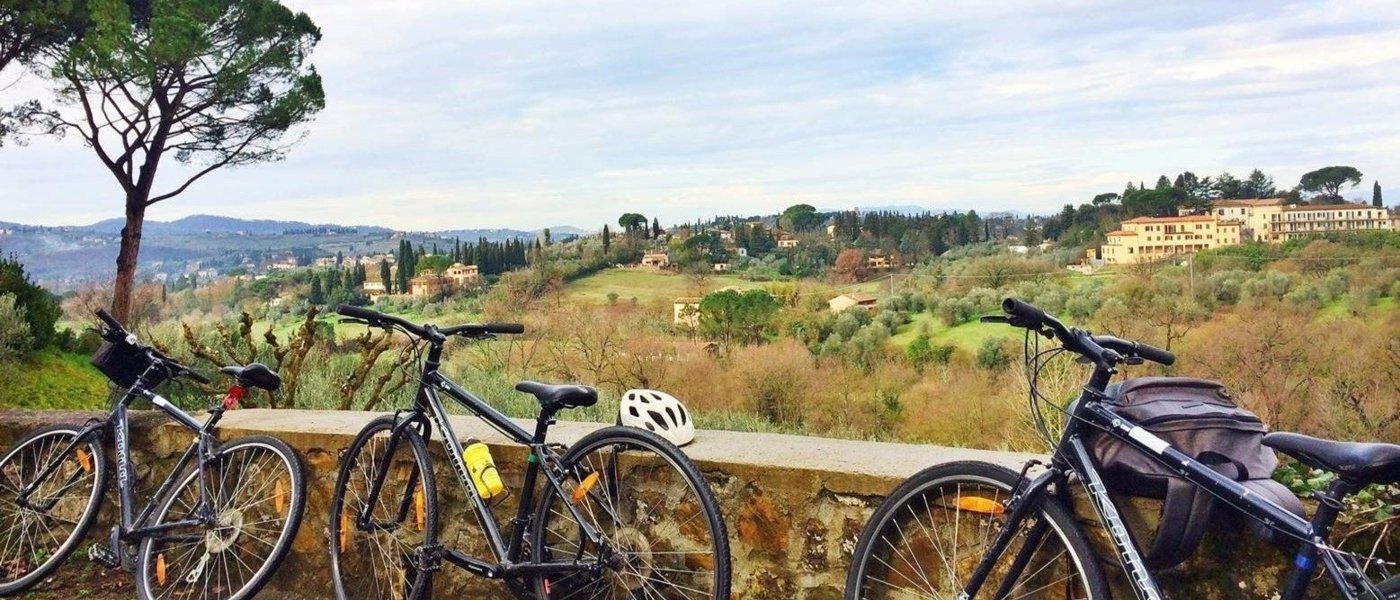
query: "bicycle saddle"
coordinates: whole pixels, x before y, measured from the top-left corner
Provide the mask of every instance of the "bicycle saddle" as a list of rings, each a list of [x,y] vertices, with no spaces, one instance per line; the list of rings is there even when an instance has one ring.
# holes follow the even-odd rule
[[[1261,443],[1297,459],[1308,466],[1336,473],[1348,481],[1364,484],[1383,484],[1400,483],[1400,445],[1381,443],[1362,443],[1342,442],[1320,439],[1294,433],[1279,432],[1265,435]]]
[[[245,366],[229,366],[222,368],[220,372],[233,377],[237,381],[238,385],[246,388],[250,387],[271,391],[275,391],[280,388],[282,381],[278,374],[260,363],[253,363]]]
[[[514,386],[517,391],[534,395],[545,409],[571,408],[592,406],[598,402],[597,390],[586,386],[569,384],[563,385],[554,385],[531,381],[523,381]]]

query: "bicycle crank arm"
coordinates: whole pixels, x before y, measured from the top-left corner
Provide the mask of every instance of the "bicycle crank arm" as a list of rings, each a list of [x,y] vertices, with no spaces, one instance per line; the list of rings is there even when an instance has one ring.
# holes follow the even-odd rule
[[[558,575],[585,572],[601,572],[603,564],[595,562],[573,561],[557,561],[559,562],[536,563],[526,563],[510,565],[503,565],[503,574],[507,576],[520,576],[525,577],[543,575]]]

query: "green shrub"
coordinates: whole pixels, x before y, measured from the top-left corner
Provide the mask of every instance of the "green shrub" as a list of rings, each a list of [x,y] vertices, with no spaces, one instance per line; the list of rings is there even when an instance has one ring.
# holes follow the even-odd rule
[[[32,348],[33,340],[23,307],[16,306],[16,297],[12,294],[0,294],[0,360],[17,358]]]
[[[987,338],[982,344],[975,356],[975,364],[980,368],[990,370],[1002,370],[1010,366],[1010,353],[1006,348],[1004,338]]]

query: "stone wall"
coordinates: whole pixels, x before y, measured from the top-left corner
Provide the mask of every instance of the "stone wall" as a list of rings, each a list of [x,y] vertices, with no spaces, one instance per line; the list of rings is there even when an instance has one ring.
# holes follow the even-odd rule
[[[984,460],[1015,468],[1032,456],[999,452],[776,435],[704,431],[686,450],[709,479],[724,510],[731,538],[735,598],[755,599],[830,600],[840,598],[849,557],[862,526],[884,494],[913,473],[933,464],[958,460]],[[227,414],[219,429],[223,437],[259,432],[281,437],[301,453],[310,477],[308,511],[291,555],[263,598],[328,598],[326,511],[334,482],[339,453],[349,445],[355,433],[377,414],[350,412],[239,410]],[[1219,536],[1189,566],[1190,578],[1181,570],[1163,574],[1162,579],[1176,598],[1270,598],[1278,580],[1281,555],[1233,536]],[[132,443],[137,473],[152,492],[167,467],[189,443],[189,434],[154,413],[134,412]],[[444,544],[478,556],[489,556],[468,502],[441,460],[438,483]],[[489,443],[509,488],[520,484],[526,454],[476,418],[458,417],[451,421],[459,437],[476,437]],[[0,412],[0,445],[6,446],[32,428],[58,421],[79,423],[95,415],[83,413]],[[446,566],[438,579],[437,598],[509,597],[503,589]],[[1132,524],[1150,530],[1158,507],[1145,501],[1128,503],[1124,510]],[[552,441],[570,444],[599,425],[562,422],[551,431]],[[509,499],[496,513],[502,523],[514,514]],[[94,537],[111,527],[111,519],[103,517]],[[441,459],[441,446],[432,445],[436,459]],[[1109,564],[1107,572],[1117,574],[1119,568]]]

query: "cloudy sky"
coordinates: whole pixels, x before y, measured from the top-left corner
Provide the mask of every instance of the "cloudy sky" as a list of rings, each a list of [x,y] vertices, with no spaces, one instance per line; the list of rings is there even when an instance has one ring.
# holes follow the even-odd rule
[[[915,204],[933,208],[1047,211],[1162,174],[1266,171],[1287,187],[1303,172],[1330,164],[1354,165],[1366,174],[1365,197],[1376,178],[1400,201],[1400,3],[1389,0],[1310,2],[909,1],[721,0],[681,3],[646,0],[284,0],[311,15],[325,33],[313,59],[324,78],[329,104],[285,162],[217,172],[151,212],[150,218],[167,220],[197,213],[319,222],[379,224],[413,230],[488,227],[600,226],[628,210],[673,223],[719,214],[773,213],[800,201],[824,208]],[[121,215],[119,188],[76,138],[0,148],[0,220],[50,224],[82,224]],[[42,89],[37,80],[0,74],[0,105],[18,102]],[[173,168],[161,178],[167,186],[178,184]]]

